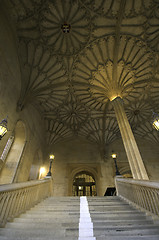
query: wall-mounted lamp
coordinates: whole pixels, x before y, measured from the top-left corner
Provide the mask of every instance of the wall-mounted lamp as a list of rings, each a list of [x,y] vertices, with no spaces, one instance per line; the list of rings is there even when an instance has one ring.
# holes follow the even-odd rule
[[[7,118],[5,119],[3,119],[0,124],[0,141],[2,138],[7,132],[8,131],[7,124],[8,123]]]
[[[46,169],[43,167],[41,167],[39,171],[39,179],[43,178],[46,173]]]
[[[50,162],[49,171],[46,176],[46,177],[50,177],[52,175],[51,171],[52,163],[54,159],[54,155],[51,154],[49,157]]]
[[[153,117],[152,123],[153,127],[158,131],[159,131],[159,115],[157,113],[153,112],[152,113],[152,119]]]
[[[118,158],[117,157],[117,154],[116,153],[112,153],[111,157],[114,159]]]
[[[112,151],[112,153],[111,157],[113,158],[115,165],[116,171],[116,175],[120,175],[120,173],[118,169],[116,158],[117,158],[117,154]]]

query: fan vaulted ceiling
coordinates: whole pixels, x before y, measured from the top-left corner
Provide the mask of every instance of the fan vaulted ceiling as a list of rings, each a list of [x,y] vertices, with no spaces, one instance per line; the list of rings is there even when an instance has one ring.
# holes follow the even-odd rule
[[[143,137],[149,140],[159,142],[159,137],[156,132],[152,128],[150,121],[152,113],[151,110],[159,112],[159,0],[113,0],[8,0],[8,5],[17,30],[19,56],[21,68],[22,89],[18,104],[18,109],[21,110],[28,104],[33,104],[40,112],[45,119],[48,144],[54,144],[58,142],[72,137],[76,135],[83,137],[98,144],[102,147],[110,143],[120,136],[119,130],[112,105],[109,100],[114,92],[118,94],[123,98],[125,110],[131,125],[133,131],[136,136]]]

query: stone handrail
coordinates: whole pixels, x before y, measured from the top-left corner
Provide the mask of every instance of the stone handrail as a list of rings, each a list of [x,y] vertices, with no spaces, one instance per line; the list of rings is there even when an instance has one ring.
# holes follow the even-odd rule
[[[0,185],[0,226],[3,227],[6,223],[6,222],[11,220],[15,217],[29,209],[39,202],[43,199],[52,195],[52,180],[50,179],[45,179],[47,180],[31,181],[30,181],[22,183],[17,183]]]
[[[117,195],[140,207],[140,208],[145,210],[151,213],[152,215],[157,216],[159,217],[159,182],[156,182],[144,180],[139,180],[129,179],[118,177],[116,177],[116,183]]]

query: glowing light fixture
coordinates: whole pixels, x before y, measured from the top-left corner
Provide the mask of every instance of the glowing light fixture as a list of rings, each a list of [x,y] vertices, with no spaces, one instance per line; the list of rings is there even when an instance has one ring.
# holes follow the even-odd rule
[[[41,167],[39,173],[39,179],[43,177],[45,175],[46,169],[43,167]]]
[[[50,161],[49,171],[46,176],[47,177],[51,177],[52,173],[51,172],[52,163],[54,159],[54,155],[52,154],[49,155]]]
[[[7,124],[8,123],[7,118],[5,119],[3,119],[0,124],[0,141],[2,138],[7,132],[8,131]]]
[[[54,155],[51,154],[49,157],[51,157],[49,158],[53,160],[54,159]]]
[[[117,154],[112,151],[112,153],[111,157],[113,158],[115,165],[116,171],[116,175],[120,175],[120,173],[118,169],[116,158],[117,158]]]
[[[116,159],[117,158],[117,154],[116,153],[112,153],[112,155],[111,155],[113,159]]]
[[[152,124],[154,128],[158,131],[159,131],[159,115],[157,113],[153,112],[152,118],[153,116]]]

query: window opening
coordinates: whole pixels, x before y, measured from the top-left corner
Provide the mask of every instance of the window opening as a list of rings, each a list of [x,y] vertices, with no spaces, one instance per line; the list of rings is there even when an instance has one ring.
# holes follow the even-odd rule
[[[14,136],[10,136],[8,140],[4,149],[0,158],[3,162],[5,161],[10,150],[14,140]]]

